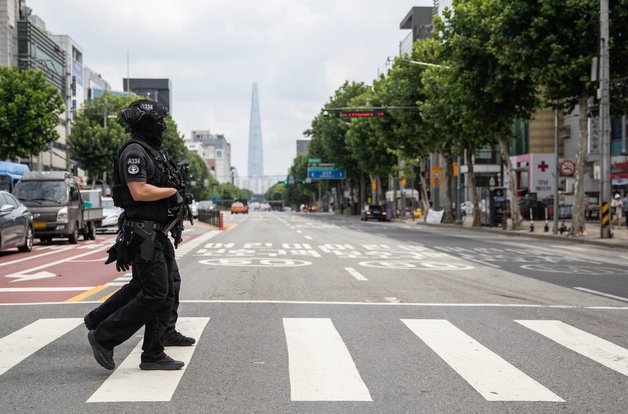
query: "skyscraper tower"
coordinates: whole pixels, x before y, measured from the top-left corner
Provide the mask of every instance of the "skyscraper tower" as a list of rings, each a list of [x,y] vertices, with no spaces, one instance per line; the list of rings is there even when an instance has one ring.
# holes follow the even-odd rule
[[[250,178],[255,177],[260,177],[264,175],[263,170],[263,160],[262,143],[261,126],[259,105],[257,84],[256,81],[253,85],[251,106],[250,129],[249,136],[248,159],[248,175]]]

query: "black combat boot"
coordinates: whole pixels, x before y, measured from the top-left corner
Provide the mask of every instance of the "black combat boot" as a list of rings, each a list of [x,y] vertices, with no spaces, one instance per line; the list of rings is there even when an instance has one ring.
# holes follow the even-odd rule
[[[179,370],[184,366],[184,362],[175,360],[166,355],[161,359],[156,361],[148,362],[141,362],[139,367],[143,370]]]
[[[113,350],[109,350],[104,347],[99,343],[97,341],[94,336],[94,330],[90,330],[88,333],[88,339],[93,351],[94,356],[99,365],[106,369],[111,370],[115,369],[115,363],[113,359]]]
[[[184,336],[184,335],[177,331],[162,340],[162,344],[164,347],[171,346],[191,346],[196,342],[194,338]]]

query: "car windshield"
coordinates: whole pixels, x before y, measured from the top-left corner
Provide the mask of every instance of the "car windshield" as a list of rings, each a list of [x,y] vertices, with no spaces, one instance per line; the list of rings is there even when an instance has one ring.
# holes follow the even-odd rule
[[[19,199],[26,201],[36,200],[37,201],[46,200],[59,202],[63,202],[67,201],[67,194],[65,182],[61,181],[22,181],[17,184],[13,194]]]

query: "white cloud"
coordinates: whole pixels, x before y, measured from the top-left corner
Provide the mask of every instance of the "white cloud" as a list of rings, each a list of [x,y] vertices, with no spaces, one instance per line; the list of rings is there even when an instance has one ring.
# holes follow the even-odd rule
[[[50,33],[69,35],[83,48],[85,64],[103,76],[116,89],[122,89],[122,78],[127,76],[127,52],[130,58],[130,77],[165,77],[171,79],[173,88],[173,115],[181,133],[189,136],[191,130],[207,129],[224,134],[232,146],[232,161],[241,175],[246,175],[248,138],[252,82],[258,82],[264,146],[264,171],[268,174],[285,174],[296,153],[295,140],[300,139],[321,107],[345,80],[371,82],[384,67],[387,57],[397,53],[399,43],[409,31],[399,29],[399,24],[413,6],[432,6],[432,0],[397,0],[390,2],[375,0],[182,0],[178,1],[164,0],[95,0],[88,2],[77,0],[26,0],[34,13],[44,20]]]

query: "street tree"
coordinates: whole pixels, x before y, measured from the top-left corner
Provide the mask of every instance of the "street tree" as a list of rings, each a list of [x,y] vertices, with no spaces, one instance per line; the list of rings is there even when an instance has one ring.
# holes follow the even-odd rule
[[[474,134],[472,139],[475,148],[499,144],[502,158],[509,178],[510,211],[514,230],[520,228],[521,220],[513,168],[508,150],[507,142],[512,136],[512,127],[517,120],[529,121],[539,108],[538,85],[531,71],[522,71],[515,61],[517,55],[503,52],[510,49],[506,46],[526,23],[518,21],[512,16],[522,17],[511,10],[524,2],[513,2],[505,0],[454,0],[454,10],[444,10],[444,20],[435,17],[435,37],[440,43],[440,52],[456,82],[459,109],[463,120],[462,124],[466,131],[465,137]],[[477,206],[474,201],[474,226],[477,219]]]
[[[0,159],[12,159],[16,157],[27,158],[50,148],[50,144],[59,138],[59,134],[55,129],[60,121],[60,116],[64,110],[63,100],[58,89],[46,81],[42,71],[29,69],[21,72],[17,67],[0,67]]]

